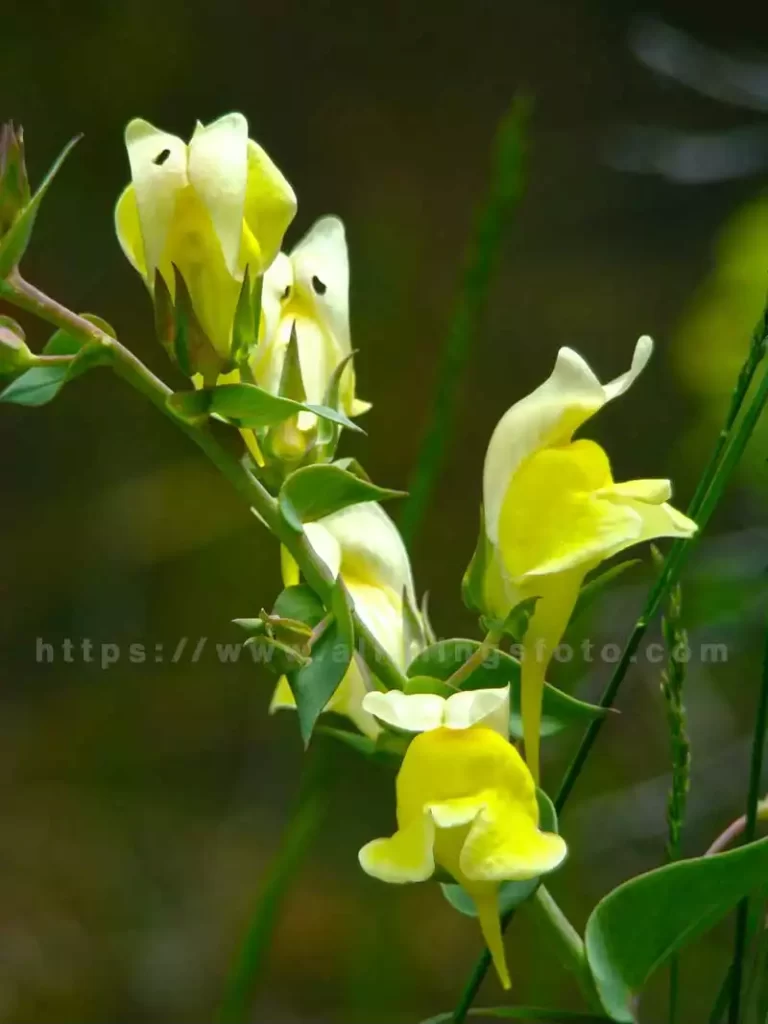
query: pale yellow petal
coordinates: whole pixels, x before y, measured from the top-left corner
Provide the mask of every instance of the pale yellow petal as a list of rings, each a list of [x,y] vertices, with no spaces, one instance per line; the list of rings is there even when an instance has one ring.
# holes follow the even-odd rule
[[[366,737],[375,738],[381,733],[381,728],[373,715],[364,708],[363,703],[368,691],[365,673],[365,664],[356,653],[343,679],[325,709],[347,717]]]
[[[326,527],[322,521],[304,523],[304,531],[311,546],[317,556],[327,567],[334,579],[339,575],[342,559],[342,547],[338,540]]]
[[[280,249],[284,235],[295,214],[297,205],[295,193],[286,179],[262,147],[252,140],[247,141],[247,185],[245,201],[245,223],[259,247],[259,264],[253,270],[260,273],[271,264]]]
[[[409,732],[418,733],[440,728],[443,724],[444,713],[446,701],[437,694],[408,694],[395,690],[385,692],[374,691],[367,694],[362,703],[363,709],[388,725]]]
[[[296,287],[320,329],[328,334],[342,357],[348,355],[351,350],[349,327],[349,263],[344,226],[340,219],[334,216],[326,216],[317,221],[291,252],[290,256],[294,269]]]
[[[240,113],[231,113],[206,126],[198,126],[189,145],[188,174],[190,182],[207,209],[220,244],[225,263],[230,275],[242,279],[242,270],[239,266],[239,259],[248,175],[248,129],[246,119]]]
[[[597,492],[595,496],[608,498],[617,502],[628,501],[626,502],[639,501],[652,504],[659,504],[669,501],[672,493],[671,481],[663,479],[642,479],[613,484]]]
[[[115,224],[117,237],[123,251],[130,262],[143,278],[147,279],[147,273],[144,249],[135,190],[134,185],[129,185],[122,193],[116,205],[115,212]]]
[[[147,277],[151,286],[153,282],[155,269],[161,261],[174,215],[178,194],[188,185],[187,168],[187,146],[180,138],[161,131],[144,120],[134,119],[126,126],[125,137],[143,239]]]
[[[505,739],[509,739],[509,717],[510,713],[509,686],[501,688],[461,691],[448,697],[445,704],[444,723],[449,729],[466,729],[476,725],[482,725],[495,731]]]

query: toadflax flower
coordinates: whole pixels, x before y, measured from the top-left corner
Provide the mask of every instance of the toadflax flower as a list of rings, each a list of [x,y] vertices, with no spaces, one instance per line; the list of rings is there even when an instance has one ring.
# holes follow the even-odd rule
[[[351,597],[356,613],[402,671],[425,645],[421,618],[416,610],[414,585],[408,554],[396,526],[381,506],[372,501],[347,507],[322,519],[304,525],[305,532],[314,550],[335,576],[340,575]],[[372,715],[363,709],[363,699],[368,691],[367,668],[356,653],[345,676],[325,709],[347,716],[366,735],[375,737],[381,730]],[[271,712],[283,708],[295,708],[295,699],[284,676],[278,683],[270,707]],[[299,569],[283,548],[283,576],[286,586],[299,583]]]
[[[326,216],[318,220],[290,254],[280,253],[264,276],[262,299],[264,336],[251,362],[251,369],[258,384],[273,393],[279,392],[290,336],[295,332],[302,383],[307,402],[322,405],[333,373],[344,359],[351,355],[349,320],[349,267],[344,225],[336,216]],[[370,404],[356,399],[354,370],[350,360],[343,370],[339,390],[339,409],[348,416],[359,416],[370,408]],[[314,426],[315,416],[306,412],[299,415],[298,428],[306,432]]]
[[[362,869],[374,877],[391,884],[429,880],[438,866],[449,873],[475,901],[481,929],[504,988],[510,985],[499,919],[498,890],[501,881],[532,879],[557,868],[566,856],[566,844],[559,835],[540,831],[535,785],[530,770],[508,739],[509,689],[461,691],[446,699],[434,694],[368,693],[362,707],[392,727],[417,733],[407,750],[396,781],[398,831],[392,837],[371,841],[358,853]]]
[[[251,283],[270,266],[281,246],[283,236],[297,209],[294,191],[265,151],[249,137],[246,118],[233,112],[208,125],[198,123],[189,144],[139,118],[131,121],[124,132],[133,181],[120,196],[115,212],[117,236],[126,255],[153,293],[157,270],[175,297],[174,265],[178,269],[190,295],[195,314],[218,356],[226,363],[229,357],[234,315],[247,267]]]
[[[522,599],[539,596],[525,636],[522,663],[522,708],[526,757],[535,779],[539,769],[539,732],[543,686],[548,663],[567,626],[585,575],[602,561],[632,545],[659,537],[691,537],[697,525],[667,503],[672,491],[669,480],[647,479],[615,483],[606,452],[592,440],[573,440],[573,433],[605,404],[627,391],[646,365],[652,351],[652,340],[646,336],[639,338],[629,371],[603,386],[583,358],[569,348],[560,349],[551,377],[507,412],[494,430],[486,456],[483,482],[485,526],[490,555],[484,582],[484,604],[493,617],[502,618]]]

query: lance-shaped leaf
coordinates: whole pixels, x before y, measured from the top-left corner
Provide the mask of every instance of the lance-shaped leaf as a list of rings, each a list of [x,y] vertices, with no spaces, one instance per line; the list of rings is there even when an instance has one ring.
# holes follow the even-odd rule
[[[0,237],[4,236],[22,210],[29,202],[31,197],[26,168],[24,152],[23,131],[21,127],[16,128],[11,121],[0,126]]]
[[[517,738],[522,738],[520,662],[505,652],[496,649],[463,683],[461,689],[480,689],[510,686],[510,733]],[[545,683],[542,709],[541,736],[552,736],[573,725],[584,726],[606,714],[605,709],[580,701]],[[408,667],[407,676],[431,676],[445,681],[476,652],[480,645],[477,641],[465,639],[451,639],[435,643],[417,656]]]
[[[499,915],[501,916],[518,906],[534,893],[541,881],[541,876],[523,881],[505,881],[500,884],[498,893]],[[454,908],[465,915],[476,917],[477,912],[473,898],[457,883],[442,883],[441,887],[445,897]],[[555,833],[559,832],[556,812],[551,800],[542,790],[537,789],[537,798],[540,816],[539,827],[544,831]]]
[[[342,582],[337,580],[332,592],[332,621],[311,646],[311,661],[299,670],[286,674],[295,699],[301,735],[306,748],[309,743],[316,721],[345,676],[354,652],[354,630],[348,598]]]
[[[768,873],[768,842],[767,838],[726,853],[680,861],[636,877],[621,885],[601,900],[588,919],[585,936],[587,957],[602,1004],[614,1020],[628,1024],[635,1021],[634,1001],[651,975],[676,952],[712,927],[742,899],[765,884]]]
[[[261,429],[281,423],[303,410],[313,413],[319,417],[338,420],[350,429],[360,432],[364,432],[340,413],[325,407],[298,402],[272,394],[252,384],[242,383],[221,385],[188,392],[178,392],[168,398],[168,406],[177,415],[188,422],[197,423],[210,416],[215,415],[239,427]]]
[[[403,492],[380,487],[362,479],[337,466],[328,464],[304,467],[293,472],[284,483],[279,494],[280,509],[285,519],[296,529],[300,530],[302,522],[311,522],[333,513],[351,505],[369,501],[380,501],[403,496]]]
[[[181,371],[188,377],[200,372],[205,383],[214,382],[220,373],[229,368],[226,362],[217,352],[202,326],[195,312],[190,294],[185,281],[179,269],[173,265],[175,288],[174,317],[175,331],[173,343],[173,353]]]
[[[320,421],[318,428],[317,444],[322,459],[329,459],[333,457],[340,437],[341,429],[339,425],[330,421]],[[354,353],[350,353],[340,362],[331,375],[324,395],[323,404],[337,410],[341,409],[340,391],[343,374],[354,357]]]
[[[33,407],[41,406],[52,400],[66,383],[95,366],[105,364],[110,360],[102,345],[96,341],[84,343],[63,331],[56,331],[43,349],[43,355],[62,356],[73,356],[72,361],[47,367],[33,367],[14,379],[0,395],[0,401],[15,404]]]
[[[37,191],[17,215],[10,227],[0,240],[0,278],[6,277],[18,264],[23,256],[29,243],[37,214],[42,200],[67,157],[81,136],[76,136],[65,147],[50,169]]]

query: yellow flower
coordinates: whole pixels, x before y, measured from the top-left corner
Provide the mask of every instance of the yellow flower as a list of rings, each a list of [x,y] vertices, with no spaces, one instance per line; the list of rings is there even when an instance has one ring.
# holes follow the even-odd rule
[[[405,755],[396,782],[398,831],[390,838],[374,840],[362,848],[358,858],[366,873],[391,884],[429,880],[438,866],[448,872],[474,900],[481,928],[503,986],[510,987],[498,914],[498,888],[501,881],[532,879],[557,868],[568,852],[561,836],[539,830],[539,812],[533,778],[524,761],[508,740],[509,692],[507,688],[459,692],[446,699],[433,694],[371,693],[363,701],[364,708],[392,727],[417,733]]]
[[[351,506],[304,527],[307,536],[318,557],[323,560],[335,577],[340,575],[351,597],[356,613],[402,671],[406,666],[425,645],[420,616],[416,610],[414,584],[408,554],[395,524],[377,503],[366,502]],[[368,669],[363,661],[356,653],[343,680],[325,709],[347,716],[366,735],[375,737],[381,730],[372,715],[363,709],[363,700],[369,689]],[[295,708],[295,701],[287,681],[284,677],[279,681],[269,709]],[[299,580],[298,566],[283,548],[283,577],[286,585],[295,585]],[[407,626],[409,620],[417,626],[416,633]]]
[[[638,340],[630,370],[603,386],[583,358],[567,347],[560,350],[551,376],[536,390],[513,406],[498,423],[487,450],[484,471],[485,528],[492,556],[484,582],[484,601],[489,612],[500,619],[524,598],[540,597],[525,636],[522,671],[522,705],[526,758],[536,780],[539,772],[539,733],[543,684],[550,659],[564,632],[585,575],[604,560],[636,543],[661,537],[691,537],[697,525],[667,503],[672,491],[669,480],[642,480],[614,483],[607,455],[594,441],[572,439],[573,432],[608,402],[624,393],[643,370],[652,352],[652,340],[646,336]]]
[[[117,236],[127,257],[153,292],[156,270],[160,271],[171,293],[175,295],[173,264],[178,268],[190,294],[197,318],[219,356],[225,361],[229,358],[233,317],[247,266],[251,283],[273,262],[297,207],[292,188],[263,149],[248,137],[247,120],[239,113],[229,114],[206,126],[198,123],[189,144],[137,118],[129,122],[125,132],[132,182],[121,195],[115,211]]]
[[[349,268],[344,226],[337,217],[327,216],[318,220],[290,254],[280,253],[264,276],[262,303],[265,334],[251,362],[251,369],[258,384],[273,393],[278,393],[289,340],[295,329],[301,376],[307,402],[322,405],[333,373],[342,361],[351,354],[349,319]],[[356,399],[354,370],[350,361],[344,369],[340,384],[340,411],[349,416],[357,416],[368,410],[371,404]],[[298,417],[298,429],[306,433],[314,429],[316,418],[312,413],[303,412]]]

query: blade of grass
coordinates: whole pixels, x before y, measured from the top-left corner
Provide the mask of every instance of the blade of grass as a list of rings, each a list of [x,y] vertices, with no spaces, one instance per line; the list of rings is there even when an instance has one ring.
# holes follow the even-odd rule
[[[446,449],[452,433],[460,382],[484,313],[492,280],[499,263],[503,240],[524,189],[525,131],[530,104],[528,100],[517,97],[500,123],[495,140],[490,182],[486,197],[477,214],[475,230],[467,251],[463,280],[438,368],[436,390],[430,417],[408,488],[409,497],[403,509],[400,526],[406,545],[411,545],[422,522],[443,464]]]

